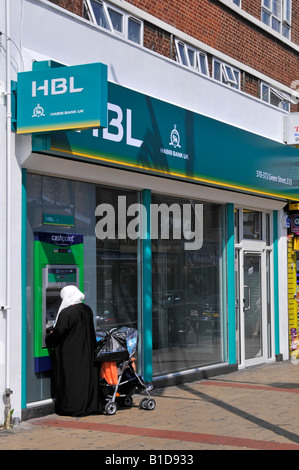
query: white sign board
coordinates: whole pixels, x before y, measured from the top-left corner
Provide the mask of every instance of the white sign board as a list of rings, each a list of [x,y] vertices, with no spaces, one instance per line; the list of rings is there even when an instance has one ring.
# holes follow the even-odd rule
[[[284,117],[284,141],[289,145],[299,145],[299,113],[290,113]]]

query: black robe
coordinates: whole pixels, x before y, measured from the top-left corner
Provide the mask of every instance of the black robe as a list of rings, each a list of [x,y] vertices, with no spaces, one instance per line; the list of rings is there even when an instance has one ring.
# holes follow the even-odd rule
[[[83,303],[79,303],[68,307],[62,310],[59,315],[57,322],[52,332],[46,336],[46,344],[48,348],[53,348],[52,354],[54,391],[56,400],[55,403],[55,412],[60,415],[79,416],[84,416],[101,411],[100,410],[99,383],[98,370],[94,365],[94,353],[96,342],[95,331],[93,321],[93,316],[91,308]]]

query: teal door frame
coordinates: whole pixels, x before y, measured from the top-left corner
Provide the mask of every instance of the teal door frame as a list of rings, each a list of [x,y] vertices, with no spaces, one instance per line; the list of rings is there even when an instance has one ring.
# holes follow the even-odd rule
[[[147,219],[146,224],[146,232],[142,241],[142,319],[142,323],[143,371],[145,381],[151,381],[153,376],[152,353],[152,258],[151,235],[150,211],[151,199],[151,191],[147,189],[142,191],[142,202],[146,210],[146,215]]]
[[[227,295],[228,319],[227,317],[228,327],[228,360],[229,364],[236,364],[236,328],[235,289],[235,247],[234,224],[234,204],[229,203],[227,207],[226,215],[227,223]]]

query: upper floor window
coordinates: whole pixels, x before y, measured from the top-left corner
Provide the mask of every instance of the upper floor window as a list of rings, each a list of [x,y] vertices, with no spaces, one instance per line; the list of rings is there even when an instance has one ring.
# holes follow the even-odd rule
[[[181,41],[177,40],[175,42],[178,61],[182,64],[186,66],[194,69],[205,75],[209,75],[208,66],[207,55],[200,51],[195,49]]]
[[[241,7],[241,0],[231,0],[233,3],[240,7]]]
[[[265,83],[261,83],[261,99],[266,102],[278,107],[283,110],[288,111],[290,110],[290,105],[291,99],[289,94],[288,96],[288,94],[278,90]]]
[[[262,0],[262,5],[261,20],[267,25],[277,32],[283,35],[285,38],[290,39],[291,19],[291,11],[292,6],[291,4],[291,0]]]
[[[221,62],[217,59],[213,59],[213,78],[232,87],[239,89],[240,89],[240,71],[229,65],[225,63]]]
[[[89,19],[100,26],[114,33],[132,41],[138,44],[142,44],[143,38],[143,23],[139,20],[107,3],[100,0],[85,0],[86,14]]]

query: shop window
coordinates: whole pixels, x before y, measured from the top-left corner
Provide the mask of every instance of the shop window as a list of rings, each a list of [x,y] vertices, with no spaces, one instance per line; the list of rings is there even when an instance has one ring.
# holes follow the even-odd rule
[[[85,302],[93,309],[96,331],[108,330],[114,327],[127,326],[140,329],[141,310],[140,265],[142,261],[140,247],[143,241],[136,237],[129,237],[127,231],[131,221],[134,226],[135,215],[129,216],[128,208],[140,201],[140,192],[107,187],[85,182],[27,173],[27,297],[28,335],[27,347],[28,403],[51,398],[51,388],[50,371],[43,372],[42,378],[36,375],[33,368],[32,346],[34,339],[34,275],[36,267],[34,255],[35,232],[63,235],[81,234],[83,241],[84,266],[83,270]],[[152,194],[152,204],[176,204],[180,211],[185,204],[189,207],[189,220],[180,220],[170,212],[168,238],[163,237],[166,220],[161,220],[156,237],[152,236],[152,311],[153,333],[153,364],[154,376],[227,361],[226,338],[226,311],[225,206]],[[201,229],[197,248],[188,249],[189,235],[195,232],[197,220],[196,203],[202,207]],[[61,265],[68,251],[62,247],[52,252]],[[97,229],[99,220],[104,232],[110,230],[106,237],[101,235]],[[46,223],[50,214],[54,218],[51,224]],[[121,216],[126,213],[125,227]],[[178,226],[184,236],[178,237]],[[102,218],[98,210],[99,206],[103,211]],[[104,211],[111,211],[107,219]],[[110,215],[112,226],[108,223]]]
[[[245,209],[243,211],[243,238],[246,239],[258,240],[262,240],[262,212],[253,211]]]
[[[291,23],[291,13],[292,9],[291,0],[262,0],[262,5],[261,18],[262,22],[278,33],[283,35],[285,38],[290,39]]]
[[[97,290],[96,309],[97,313],[96,322],[96,328],[99,330],[105,330],[115,327],[119,327],[123,325],[137,329],[137,292],[138,278],[137,260],[138,240],[127,239],[126,233],[120,233],[119,226],[120,208],[126,212],[129,205],[137,203],[137,193],[133,191],[125,191],[112,188],[96,187],[96,207],[102,204],[108,204],[113,211],[113,219],[111,228],[114,232],[104,239],[96,238],[96,272]],[[119,196],[122,196],[122,200],[125,207],[118,205]],[[108,213],[106,217],[111,217]]]
[[[127,39],[138,44],[142,44],[143,38],[142,39],[143,31],[143,24],[140,20],[109,4],[100,0],[85,0],[84,7],[85,5],[85,17],[91,21],[99,25],[99,26]]]
[[[213,78],[234,88],[240,89],[240,72],[239,70],[234,68],[228,64],[221,62],[217,59],[213,58]]]
[[[207,55],[203,52],[195,49],[181,41],[176,39],[175,43],[176,47],[177,58],[178,62],[185,66],[193,69],[205,75],[209,76],[207,57]]]
[[[51,398],[51,371],[42,372],[42,377],[35,373],[33,355],[35,314],[34,295],[36,261],[34,256],[35,232],[42,232],[55,235],[71,236],[75,234],[82,236],[84,263],[83,273],[85,301],[92,309],[94,316],[94,322],[96,330],[107,330],[113,327],[129,326],[137,329],[137,303],[138,269],[137,254],[139,247],[139,241],[128,239],[118,226],[118,197],[122,196],[125,201],[126,207],[138,201],[138,192],[97,186],[90,183],[27,173],[27,313],[28,317],[27,350],[27,366],[28,384],[27,397],[28,403]],[[115,214],[115,237],[110,239],[100,239],[96,237],[95,228],[99,218],[95,216],[97,206],[105,203],[110,205],[111,215]],[[68,249],[62,244],[49,251],[55,258],[55,264],[69,264]]]
[[[153,305],[152,309],[153,333],[153,365],[154,375],[172,373],[213,363],[223,362],[225,354],[223,350],[225,303],[225,280],[223,276],[225,262],[223,258],[224,234],[224,208],[220,205],[203,203],[203,243],[199,250],[186,250],[184,246],[184,240],[170,235],[168,239],[152,239],[152,275]],[[161,204],[174,205],[180,209],[184,203],[193,205],[194,201],[178,198],[171,198],[156,194],[152,194],[152,204],[161,205]],[[169,221],[171,227],[177,226],[177,215]],[[192,225],[194,221],[195,213],[191,212]]]

